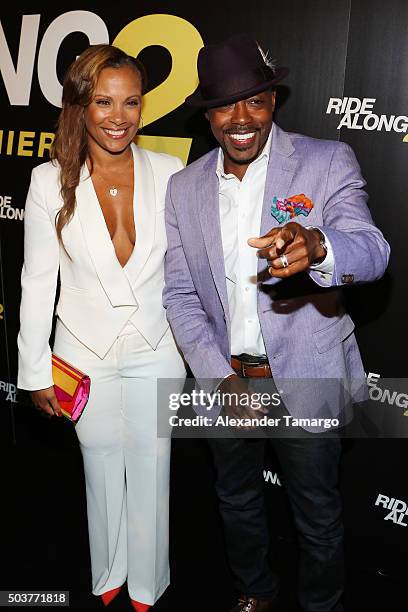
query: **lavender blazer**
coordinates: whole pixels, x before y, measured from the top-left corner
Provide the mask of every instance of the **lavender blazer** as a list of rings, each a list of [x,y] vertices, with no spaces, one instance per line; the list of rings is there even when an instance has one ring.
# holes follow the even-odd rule
[[[289,412],[295,417],[312,418],[325,415],[337,417],[342,421],[348,420],[348,400],[351,396],[358,401],[364,378],[363,366],[354,334],[354,324],[342,305],[340,285],[373,281],[381,277],[387,266],[390,249],[380,230],[375,227],[366,203],[365,183],[352,149],[343,142],[321,140],[285,132],[275,124],[265,187],[260,236],[280,225],[271,214],[271,206],[274,195],[281,199],[303,193],[315,204],[308,216],[298,215],[293,221],[322,228],[334,249],[335,268],[330,286],[315,272],[302,273],[285,280],[269,277],[264,259],[258,262],[258,313],[267,354],[275,380]],[[233,373],[230,363],[230,324],[219,214],[218,181],[216,174],[217,148],[169,178],[166,200],[166,223],[168,247],[165,263],[164,305],[176,339],[194,375],[203,388],[211,389],[211,383],[208,379],[218,379]]]

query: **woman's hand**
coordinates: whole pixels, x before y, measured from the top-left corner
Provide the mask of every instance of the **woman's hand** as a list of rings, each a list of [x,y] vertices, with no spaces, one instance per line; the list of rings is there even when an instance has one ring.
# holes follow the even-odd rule
[[[59,417],[63,416],[61,410],[61,408],[59,404],[55,394],[54,388],[52,385],[51,387],[44,389],[33,391],[30,394],[35,407],[44,413],[50,416],[54,416],[55,415]]]

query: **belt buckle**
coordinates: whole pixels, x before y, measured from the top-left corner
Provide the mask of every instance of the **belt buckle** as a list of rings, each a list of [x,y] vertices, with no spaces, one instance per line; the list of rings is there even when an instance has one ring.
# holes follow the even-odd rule
[[[253,369],[260,368],[265,364],[258,363],[254,363],[246,361],[241,361],[241,368],[242,374],[245,378],[246,376],[250,377],[249,373],[247,376],[246,372],[247,368],[251,368]]]
[[[269,364],[266,362],[259,362],[257,363],[252,361],[248,361],[244,359],[238,358],[240,357],[235,357],[235,358],[240,364],[240,372],[243,377],[247,377],[247,369],[252,368],[263,368],[263,371],[265,375],[265,366]]]

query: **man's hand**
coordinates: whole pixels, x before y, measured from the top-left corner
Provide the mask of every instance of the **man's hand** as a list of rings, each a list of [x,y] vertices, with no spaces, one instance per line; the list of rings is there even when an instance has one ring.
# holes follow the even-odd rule
[[[251,402],[251,392],[248,379],[239,377],[238,375],[231,375],[222,382],[218,388],[221,398],[226,415],[231,418],[242,419],[259,419],[264,415],[268,413],[268,409],[262,406],[258,408],[252,408],[250,404]],[[238,427],[247,430],[256,428],[252,426],[238,426]]]
[[[248,239],[248,244],[253,247],[258,249],[258,257],[268,260],[268,270],[271,276],[281,278],[285,278],[306,270],[317,260],[324,258],[326,254],[325,250],[320,246],[320,236],[318,231],[314,229],[307,229],[295,222],[289,222],[285,226],[273,229],[265,235],[261,237]]]
[[[30,394],[32,400],[36,408],[41,411],[46,415],[51,416],[55,415],[59,417],[63,416],[61,410],[61,408],[59,404],[55,394],[54,388],[52,385],[51,387],[44,389],[33,391]]]

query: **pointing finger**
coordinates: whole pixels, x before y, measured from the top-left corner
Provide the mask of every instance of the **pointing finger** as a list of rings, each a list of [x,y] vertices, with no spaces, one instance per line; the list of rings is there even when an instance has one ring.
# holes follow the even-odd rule
[[[279,228],[275,228],[261,237],[252,237],[247,240],[247,243],[252,247],[260,249],[272,246],[274,247],[276,235],[280,232]]]

